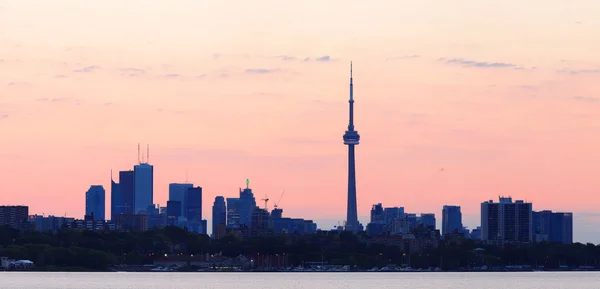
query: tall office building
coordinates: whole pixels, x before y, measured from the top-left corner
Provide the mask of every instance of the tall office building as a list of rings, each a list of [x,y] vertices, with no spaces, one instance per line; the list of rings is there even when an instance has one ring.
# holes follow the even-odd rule
[[[348,181],[347,204],[347,214],[345,230],[355,232],[361,230],[361,226],[358,221],[357,212],[357,199],[356,184],[355,161],[355,146],[359,144],[360,137],[358,133],[354,128],[353,109],[354,100],[353,99],[353,89],[352,66],[352,62],[350,65],[350,87],[349,110],[349,121],[348,128],[343,137],[344,144],[348,146]]]
[[[93,216],[94,221],[105,221],[105,189],[100,185],[92,185],[86,193],[86,207],[85,216]]]
[[[513,203],[511,198],[500,197],[499,203],[495,203],[491,200],[481,204],[481,240],[488,243],[500,245],[506,243],[525,243],[533,241],[532,228],[532,204],[518,200]]]
[[[371,213],[370,222],[373,223],[383,224],[385,220],[384,212],[383,207],[381,203],[379,203],[372,206]]]
[[[436,223],[435,214],[431,213],[422,213],[420,216],[419,220],[419,224],[428,229],[435,230],[436,228]]]
[[[193,184],[185,183],[173,183],[169,184],[169,200],[172,201],[178,201],[181,203],[182,213],[181,211],[181,216],[185,216],[187,212],[184,212],[185,208],[186,208],[185,197],[186,192],[188,189],[193,187]]]
[[[535,242],[547,242],[567,244],[571,244],[573,241],[573,213],[557,212],[553,212],[546,209],[545,211],[533,212],[533,231]]]
[[[202,187],[193,187],[187,189],[185,193],[184,203],[185,205],[185,217],[190,221],[202,221]]]
[[[456,206],[444,205],[442,213],[442,235],[453,233],[459,233],[463,231],[462,219],[461,206]]]
[[[23,229],[28,221],[29,214],[28,206],[0,206],[0,226],[8,226],[17,229]]]
[[[135,204],[135,175],[134,171],[131,170],[127,171],[119,171],[119,180],[118,187],[121,198],[117,207],[119,214],[135,214],[134,202]]]
[[[111,196],[110,194],[111,202],[111,206],[110,204],[111,212],[111,220],[115,220],[115,215],[123,213],[122,212],[122,201],[123,197],[121,193],[119,183],[115,182],[112,177],[112,170],[111,173]]]
[[[138,165],[134,166],[134,212],[138,214],[146,212],[147,208],[153,204],[153,166],[146,163],[141,163]]]
[[[212,227],[213,237],[216,237],[218,235],[217,232],[218,228],[226,225],[227,210],[224,197],[220,196],[216,196],[215,199],[212,209]]]
[[[240,227],[242,226],[251,227],[251,222],[253,210],[256,208],[256,203],[255,198],[252,191],[249,187],[249,180],[246,180],[246,188],[242,190],[241,187],[239,193],[239,198],[227,198],[227,227]]]
[[[387,207],[389,208],[384,208],[384,221],[386,224],[390,224],[393,220],[398,220],[401,218],[405,217],[404,208],[405,207]]]

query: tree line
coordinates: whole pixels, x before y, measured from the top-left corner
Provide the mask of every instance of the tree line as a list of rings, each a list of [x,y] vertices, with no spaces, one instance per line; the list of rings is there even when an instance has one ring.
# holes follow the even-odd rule
[[[22,231],[7,227],[0,227],[0,255],[14,259],[24,259],[33,261],[38,269],[100,271],[107,270],[112,266],[124,264],[133,265],[152,264],[154,259],[165,254],[221,254],[228,257],[263,255],[264,256],[285,255],[287,266],[296,266],[311,262],[319,262],[324,261],[334,265],[349,265],[361,269],[386,266],[392,264],[415,268],[440,268],[444,270],[458,270],[482,266],[493,267],[501,267],[511,265],[525,265],[547,269],[556,269],[566,266],[573,268],[584,266],[600,267],[600,246],[592,244],[561,244],[543,243],[519,245],[508,245],[501,247],[489,246],[477,241],[465,239],[453,239],[447,242],[441,241],[437,247],[424,248],[416,252],[403,251],[401,247],[367,242],[371,238],[363,234],[353,234],[348,232],[322,231],[312,235],[285,235],[239,239],[233,236],[229,236],[213,241],[206,235],[199,235],[178,227],[168,227],[140,232],[92,231],[79,231],[71,229],[64,229],[54,233],[50,232]]]

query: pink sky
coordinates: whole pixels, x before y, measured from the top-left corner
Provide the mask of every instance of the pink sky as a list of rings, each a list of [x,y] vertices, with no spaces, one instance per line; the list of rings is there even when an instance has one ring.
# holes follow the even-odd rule
[[[344,219],[346,202],[347,150],[341,139],[347,124],[348,74],[349,60],[354,62],[356,127],[362,138],[357,150],[357,181],[359,214],[365,223],[372,204],[381,202],[386,206],[404,206],[407,212],[435,212],[439,222],[443,204],[462,205],[465,224],[472,228],[479,224],[479,203],[503,195],[533,201],[535,210],[574,211],[575,215],[575,240],[600,242],[598,203],[600,148],[600,48],[599,1],[511,0],[492,5],[490,1],[191,1],[45,1],[0,1],[0,204],[27,204],[32,213],[83,216],[85,191],[93,184],[105,185],[109,212],[110,170],[129,170],[137,161],[137,144],[150,144],[150,161],[155,167],[155,202],[164,205],[168,196],[168,183],[186,180],[204,187],[204,216],[209,217],[215,195],[234,196],[248,177],[257,198],[277,199],[286,190],[281,205],[286,216],[313,218],[325,229]],[[329,55],[329,61],[315,60]]]

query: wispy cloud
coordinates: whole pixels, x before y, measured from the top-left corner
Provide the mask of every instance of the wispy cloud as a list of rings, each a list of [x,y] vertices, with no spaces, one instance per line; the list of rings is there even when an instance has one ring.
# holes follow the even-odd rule
[[[75,98],[65,97],[59,97],[57,98],[40,98],[36,99],[36,101],[41,102],[57,103],[61,103],[72,102],[77,105],[80,105],[81,101]]]
[[[73,72],[83,73],[87,73],[95,71],[99,69],[101,69],[101,67],[97,66],[89,66],[79,69],[73,70]]]
[[[314,59],[318,62],[327,62],[332,61],[331,57],[327,55]]]
[[[279,69],[271,69],[261,68],[258,68],[254,69],[246,69],[245,71],[246,73],[257,74],[266,74],[278,72],[282,71]]]
[[[167,74],[165,75],[164,76],[164,77],[169,78],[177,78],[182,76],[179,74]]]
[[[405,55],[401,56],[391,57],[386,58],[386,60],[390,61],[393,60],[412,59],[420,58],[420,55],[412,54],[414,55]]]
[[[65,75],[57,75],[54,77],[59,78],[67,78],[67,76]]]
[[[289,61],[293,61],[298,60],[298,58],[293,56],[281,55],[276,57],[282,59],[280,60]]]
[[[579,70],[567,69],[561,69],[556,72],[570,75],[589,74],[600,74],[600,69],[583,69]]]
[[[524,68],[515,64],[510,63],[498,62],[493,62],[479,61],[469,60],[461,58],[442,58],[438,60],[440,60],[447,64],[456,65],[460,65],[464,67],[483,68],[510,68],[520,70]]]
[[[6,85],[11,86],[27,86],[32,85],[28,82],[10,82]]]
[[[121,75],[126,76],[135,77],[146,73],[146,71],[142,69],[134,68],[122,68],[118,70],[121,72]]]
[[[0,120],[8,118],[10,116],[7,114],[0,114]]]
[[[572,99],[580,101],[591,102],[599,102],[600,100],[600,98],[591,97],[581,96],[576,96],[572,97]]]

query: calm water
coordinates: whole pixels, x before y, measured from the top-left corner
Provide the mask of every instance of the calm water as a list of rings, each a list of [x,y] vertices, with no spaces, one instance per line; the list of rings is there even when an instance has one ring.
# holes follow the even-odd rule
[[[236,288],[255,289],[308,288],[312,289],[323,288],[331,289],[374,288],[380,289],[393,288],[408,288],[412,289],[427,288],[443,289],[470,288],[484,288],[488,289],[505,288],[519,288],[550,289],[557,288],[596,289],[600,288],[600,272],[556,272],[490,273],[153,273],[66,273],[0,272],[0,288],[5,289],[131,289],[135,288],[150,289],[180,289],[213,288],[225,289]]]

